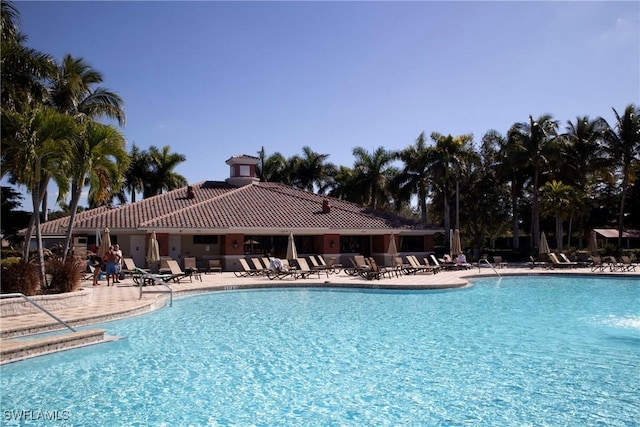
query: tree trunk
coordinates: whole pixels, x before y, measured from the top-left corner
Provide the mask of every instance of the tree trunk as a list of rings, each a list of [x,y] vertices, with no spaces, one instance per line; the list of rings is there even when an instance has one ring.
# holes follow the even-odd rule
[[[539,229],[539,201],[538,203],[539,195],[538,187],[539,173],[538,169],[536,166],[534,173],[533,191],[532,208],[532,240],[534,249],[539,247],[540,230]]]
[[[45,267],[44,258],[42,238],[40,226],[40,215],[39,208],[41,200],[37,197],[40,193],[39,182],[36,186],[36,190],[32,194],[32,199],[34,211],[35,222],[35,226],[37,241],[38,262],[39,266],[40,279],[41,289],[47,286],[46,285]]]
[[[40,190],[34,190],[40,193],[39,197],[37,201],[33,200],[33,191],[32,194],[32,201],[35,207],[25,234],[25,240],[23,248],[23,257],[26,261],[29,257],[29,253],[30,241],[33,234],[34,227],[36,226],[36,214],[38,217],[38,225],[39,223],[39,209],[36,208],[40,206],[41,201],[46,195],[46,191],[42,191],[48,184],[48,178],[42,187],[40,187]]]
[[[515,183],[512,182],[511,192],[512,202],[512,223],[513,245],[513,249],[519,249],[519,223],[518,204],[517,191],[516,193]]]
[[[560,215],[556,215],[556,228],[555,226],[556,232],[556,246],[558,251],[561,252],[563,251],[562,241],[563,239],[563,227],[562,220]]]
[[[447,185],[445,185],[443,193],[444,199],[444,251],[447,255],[450,251],[450,211],[448,193]]]
[[[82,192],[82,188],[74,184],[72,187],[72,198],[70,206],[70,215],[68,228],[66,233],[65,242],[63,248],[63,260],[66,261],[69,251],[71,243],[73,232],[74,224],[77,208]]]
[[[619,251],[621,250],[622,246],[623,226],[625,201],[627,192],[627,183],[626,176],[623,176],[622,185],[622,191],[621,198],[619,215],[618,234],[618,244],[617,246]]]

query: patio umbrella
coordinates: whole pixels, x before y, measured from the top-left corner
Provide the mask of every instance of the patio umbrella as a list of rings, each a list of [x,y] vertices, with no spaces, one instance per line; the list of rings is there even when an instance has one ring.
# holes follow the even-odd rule
[[[392,257],[398,256],[398,252],[395,240],[395,235],[391,234],[388,248],[387,253]]]
[[[147,260],[149,267],[154,266],[160,261],[159,246],[156,236],[155,230],[152,231],[147,250]]]
[[[289,260],[293,260],[297,258],[298,258],[297,251],[294,239],[294,238],[292,231],[289,235],[287,248],[286,259]]]
[[[589,243],[588,250],[591,254],[597,254],[598,250],[597,243],[597,237],[596,233],[593,229],[590,234],[590,239]]]
[[[456,256],[462,253],[461,246],[460,234],[459,229],[455,229],[454,231],[452,244],[451,247],[451,257]]]
[[[543,256],[550,253],[551,252],[549,248],[547,240],[544,232],[542,232],[540,237],[539,248],[539,256]]]
[[[102,257],[108,252],[111,246],[110,232],[108,228],[105,228],[102,233],[101,242],[99,250],[99,256]]]
[[[395,235],[394,237],[393,232],[390,236],[389,245],[388,244],[387,254],[388,260],[387,265],[393,266],[396,264],[394,259],[398,256],[398,252],[395,240]]]

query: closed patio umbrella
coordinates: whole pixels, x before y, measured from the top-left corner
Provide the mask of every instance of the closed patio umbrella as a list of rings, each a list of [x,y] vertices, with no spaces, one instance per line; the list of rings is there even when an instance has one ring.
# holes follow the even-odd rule
[[[388,248],[387,253],[392,257],[398,256],[397,245],[396,247],[395,236],[391,234]]]
[[[287,247],[286,259],[290,261],[295,259],[298,258],[297,251],[294,239],[294,237],[292,231],[289,235]]]
[[[460,234],[459,229],[455,229],[454,231],[452,243],[451,248],[451,254],[452,258],[462,253],[461,246]]]
[[[388,257],[390,258],[390,262],[387,262],[387,265],[391,265],[391,266],[395,265],[395,259],[398,255],[397,244],[396,246],[395,237],[392,233],[390,236],[390,238],[387,253]]]
[[[108,252],[111,246],[110,232],[108,228],[105,228],[102,233],[101,240],[101,242],[99,250],[99,256],[102,257]]]
[[[160,253],[159,255],[159,245],[156,236],[155,229],[151,234],[148,245],[147,252],[147,262],[149,267],[154,271],[156,271],[156,266],[159,270]]]
[[[539,253],[540,257],[544,257],[545,255],[550,253],[550,251],[546,237],[545,233],[543,232],[542,231],[540,238],[539,249]]]

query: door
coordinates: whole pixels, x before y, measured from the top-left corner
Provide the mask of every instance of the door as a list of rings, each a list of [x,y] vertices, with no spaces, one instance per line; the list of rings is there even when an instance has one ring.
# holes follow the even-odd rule
[[[145,253],[146,255],[146,244],[144,235],[132,235],[130,238],[130,245],[128,253],[123,253],[123,257],[127,258],[129,257],[133,259],[137,267],[142,268],[146,267]]]

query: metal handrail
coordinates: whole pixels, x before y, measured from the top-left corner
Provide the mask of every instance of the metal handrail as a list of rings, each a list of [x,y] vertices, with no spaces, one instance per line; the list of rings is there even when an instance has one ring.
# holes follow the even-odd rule
[[[501,278],[502,277],[500,274],[489,261],[485,258],[486,259],[480,259],[478,263],[479,272],[480,274],[480,265],[482,261],[483,261],[490,266],[495,273]]]
[[[142,299],[143,290],[142,288],[144,284],[146,279],[153,281],[157,285],[162,285],[166,287],[169,291],[152,291],[153,292],[165,293],[169,293],[170,297],[170,306],[172,306],[173,294],[173,290],[170,285],[156,275],[152,274],[140,269],[136,269],[139,274],[141,275],[138,283],[139,289],[139,299]],[[149,293],[150,291],[146,291]]]
[[[51,317],[59,323],[71,330],[73,332],[77,332],[76,330],[64,321],[56,316],[52,313],[30,298],[25,295],[21,293],[9,293],[7,294],[0,294],[0,298],[17,297],[21,297],[32,304],[40,310]]]

